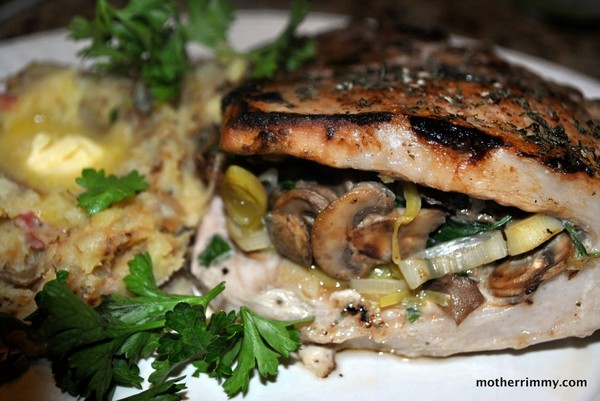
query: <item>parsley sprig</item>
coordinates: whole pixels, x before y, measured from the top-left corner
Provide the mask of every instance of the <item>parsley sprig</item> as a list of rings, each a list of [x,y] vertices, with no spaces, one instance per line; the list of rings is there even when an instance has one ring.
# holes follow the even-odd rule
[[[295,0],[292,5],[290,20],[280,36],[272,42],[246,52],[237,51],[229,42],[228,33],[234,18],[234,8],[225,0],[187,0],[182,2],[187,19],[180,18],[176,0],[131,0],[122,10],[110,5],[107,0],[97,0],[96,15],[91,21],[81,17],[74,18],[69,27],[71,37],[76,40],[90,39],[91,43],[78,53],[83,57],[96,60],[95,67],[103,71],[114,72],[141,79],[153,97],[160,102],[174,100],[179,92],[184,75],[190,67],[190,61],[186,49],[187,42],[196,42],[209,48],[219,57],[244,59],[252,65],[254,78],[271,77],[280,67],[291,71],[316,54],[312,40],[297,37],[295,31],[308,12],[307,0]]]
[[[30,318],[32,325],[47,344],[47,351],[58,386],[69,394],[91,400],[110,400],[117,385],[142,388],[143,381],[137,364],[141,359],[157,355],[153,365],[154,371],[149,378],[152,387],[127,399],[140,401],[159,400],[181,400],[179,392],[185,388],[180,377],[171,378],[183,365],[192,364],[196,369],[196,374],[206,374],[220,380],[226,393],[231,396],[247,391],[250,378],[255,369],[263,377],[276,376],[280,358],[288,355],[299,348],[298,331],[292,326],[302,321],[284,322],[262,318],[244,306],[237,312],[218,312],[208,317],[206,311],[209,302],[225,289],[223,282],[202,296],[167,294],[156,286],[152,271],[152,262],[148,253],[136,255],[129,263],[131,273],[125,278],[126,288],[136,296],[131,297],[113,294],[105,297],[99,307],[93,309],[68,289],[68,272],[57,271],[57,278],[47,283],[36,298],[38,309]]]
[[[87,168],[82,170],[82,176],[76,179],[77,184],[86,189],[88,189],[77,197],[77,202],[79,206],[85,209],[87,214],[91,216],[107,208],[114,203],[120,201],[148,188],[149,184],[144,181],[144,176],[139,174],[135,169],[123,177],[112,175],[106,176],[103,169],[98,170]]]
[[[177,95],[183,74],[185,73],[187,60],[182,33],[178,28],[177,9],[173,1],[155,0],[131,0],[124,8],[119,9],[109,4],[107,0],[97,0],[95,19],[89,21],[81,17],[75,17],[69,26],[71,38],[77,39],[91,39],[91,44],[80,51],[78,55],[88,58],[93,58],[97,60],[95,67],[103,71],[109,71],[139,77],[145,82],[153,96],[159,100],[170,99]]]
[[[183,26],[186,40],[199,43],[213,50],[218,57],[231,58],[238,58],[248,61],[251,66],[251,77],[257,79],[272,77],[278,70],[289,71],[297,69],[304,63],[315,56],[316,52],[315,42],[312,38],[297,36],[297,30],[309,11],[309,4],[307,0],[293,0],[288,21],[286,25],[277,38],[253,49],[246,51],[238,51],[228,39],[228,33],[235,18],[233,9],[226,0],[186,0],[189,22]]]

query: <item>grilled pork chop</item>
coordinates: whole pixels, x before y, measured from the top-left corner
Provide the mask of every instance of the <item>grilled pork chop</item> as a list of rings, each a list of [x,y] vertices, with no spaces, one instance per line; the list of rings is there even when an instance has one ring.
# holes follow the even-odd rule
[[[546,212],[577,221],[588,229],[598,229],[600,225],[600,129],[582,107],[583,99],[574,91],[543,80],[526,70],[510,66],[488,49],[452,47],[438,36],[418,36],[409,32],[367,26],[321,37],[320,59],[314,67],[267,82],[248,84],[226,98],[221,147],[224,151],[245,155],[290,155],[335,167],[374,171],[443,190],[463,193],[532,211]]]
[[[461,352],[514,348],[570,336],[588,336],[600,327],[600,264],[597,257],[575,258],[574,238],[563,232],[521,255],[502,255],[492,263],[435,277],[415,289],[447,293],[451,303],[419,302],[417,317],[409,315],[406,303],[385,306],[356,289],[352,280],[370,277],[379,265],[392,263],[393,224],[409,209],[408,198],[390,189],[392,181],[416,184],[424,206],[416,217],[398,232],[401,260],[421,253],[444,220],[458,217],[496,222],[504,215],[550,215],[575,227],[588,251],[599,251],[600,239],[600,128],[585,108],[585,101],[577,91],[546,81],[532,73],[502,61],[489,47],[456,47],[440,32],[423,33],[386,25],[368,23],[317,37],[318,56],[314,63],[296,73],[277,76],[273,80],[247,83],[225,97],[221,141],[223,151],[243,156],[260,156],[293,170],[293,163],[304,160],[294,177],[301,176],[292,190],[279,188],[270,193],[270,210],[264,218],[276,251],[241,252],[208,266],[192,265],[193,272],[208,288],[225,279],[228,287],[221,299],[224,306],[250,305],[258,311],[280,319],[314,316],[314,321],[301,329],[304,341],[336,348],[386,349],[406,356],[443,356]],[[230,235],[220,197],[216,197],[198,232],[193,261],[204,250],[213,234]],[[327,167],[313,175],[305,162]],[[332,185],[331,177],[338,175],[345,177]],[[354,215],[341,209],[355,208],[361,206]]]

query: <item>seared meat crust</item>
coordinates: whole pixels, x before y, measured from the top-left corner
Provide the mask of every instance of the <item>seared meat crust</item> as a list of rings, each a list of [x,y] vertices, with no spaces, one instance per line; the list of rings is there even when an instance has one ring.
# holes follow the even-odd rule
[[[387,25],[365,23],[318,37],[319,58],[310,66],[295,74],[281,75],[270,81],[251,83],[231,93],[224,101],[224,121],[221,140],[221,149],[238,154],[289,155],[336,167],[375,171],[442,190],[464,193],[477,198],[490,199],[528,211],[549,213],[575,221],[591,233],[600,226],[600,127],[586,110],[583,97],[575,90],[546,81],[524,69],[513,66],[502,60],[490,48],[479,46],[456,47],[443,35],[436,32],[421,33]]]

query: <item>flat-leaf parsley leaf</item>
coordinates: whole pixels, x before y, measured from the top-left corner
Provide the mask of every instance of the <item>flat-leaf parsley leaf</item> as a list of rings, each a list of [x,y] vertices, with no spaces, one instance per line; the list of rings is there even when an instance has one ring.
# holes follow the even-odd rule
[[[113,294],[104,297],[99,307],[93,308],[72,293],[67,284],[68,272],[57,271],[57,278],[47,283],[36,298],[38,309],[29,319],[36,333],[47,345],[47,351],[58,386],[69,394],[91,400],[109,400],[117,386],[128,386],[141,389],[143,382],[138,365],[141,359],[156,355],[149,381],[153,385],[128,400],[135,401],[181,400],[179,393],[184,387],[179,382],[182,378],[168,379],[186,365],[191,363],[196,369],[195,375],[206,374],[219,380],[224,379],[223,388],[230,396],[247,391],[252,372],[255,368],[264,377],[277,375],[279,358],[286,357],[301,346],[295,325],[309,320],[284,322],[262,318],[244,306],[237,312],[217,312],[208,317],[206,312],[209,302],[224,290],[224,282],[201,296],[168,294],[157,287],[152,271],[152,262],[148,253],[136,255],[129,263],[131,274],[125,278],[126,287],[134,296],[130,297]]]
[[[107,208],[114,203],[120,201],[148,188],[149,184],[144,181],[144,176],[139,174],[135,169],[125,176],[119,177],[112,175],[106,176],[103,169],[97,170],[88,168],[82,170],[82,176],[76,179],[78,185],[88,190],[77,196],[78,206],[83,207],[88,215],[93,215]]]
[[[232,247],[222,236],[215,234],[211,238],[208,244],[205,249],[201,252],[198,258],[199,263],[203,266],[208,267],[217,262],[225,258],[231,254],[233,249]]]
[[[272,42],[246,53],[245,57],[251,61],[254,67],[251,73],[251,78],[270,78],[277,70],[292,71],[298,68],[308,60],[314,57],[316,53],[316,48],[314,40],[306,38],[298,37],[295,33],[298,27],[306,16],[309,10],[308,2],[304,1],[293,1],[289,20],[286,26],[280,35]]]
[[[315,54],[314,41],[297,37],[295,31],[308,12],[308,2],[304,0],[293,0],[289,22],[282,33],[272,42],[249,51],[237,51],[228,40],[228,34],[234,19],[234,8],[225,0],[186,0],[180,3],[173,0],[131,0],[122,10],[110,5],[107,0],[97,0],[96,16],[91,21],[81,17],[74,18],[69,27],[71,37],[76,40],[91,39],[90,43],[78,53],[83,57],[96,59],[95,66],[98,70],[114,72],[141,80],[152,96],[159,102],[176,100],[184,76],[191,66],[190,58],[186,50],[187,42],[195,42],[207,47],[222,59],[235,59],[249,62],[253,79],[272,76],[278,69],[293,70]],[[179,11],[185,12],[187,19],[179,18]]]
[[[70,34],[73,39],[91,39],[90,44],[82,49],[78,54],[83,57],[96,59],[95,67],[101,71],[114,72],[135,78],[141,78],[152,95],[159,101],[166,101],[175,98],[178,93],[184,75],[188,68],[188,60],[179,24],[176,4],[171,0],[132,0],[122,9],[115,8],[106,0],[97,0],[95,18],[89,21],[81,17],[75,17],[69,25]]]

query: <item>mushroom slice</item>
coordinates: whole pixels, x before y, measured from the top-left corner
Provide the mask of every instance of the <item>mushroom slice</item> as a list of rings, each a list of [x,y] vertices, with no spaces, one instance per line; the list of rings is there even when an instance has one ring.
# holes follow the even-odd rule
[[[310,229],[302,218],[297,215],[278,212],[268,213],[265,219],[266,225],[273,244],[279,254],[303,266],[309,266],[312,262],[312,250],[310,238]]]
[[[453,318],[457,325],[461,323],[467,316],[481,305],[486,300],[480,291],[477,282],[468,277],[452,274],[433,280],[428,289],[448,294],[451,296],[451,302],[446,306],[441,308]]]
[[[413,254],[426,248],[427,243],[430,233],[437,229],[441,225],[446,221],[446,213],[437,209],[433,209],[422,208],[411,223],[401,226],[398,232],[399,247],[402,258],[406,258]]]
[[[373,214],[380,215],[390,214],[394,209],[395,194],[387,188],[378,182],[361,182],[353,187],[347,192],[332,203],[317,215],[312,232],[313,254],[317,265],[332,277],[344,280],[361,277],[367,274],[376,262],[371,258],[357,251],[352,245],[352,231],[368,216]]]
[[[372,214],[368,216],[355,228],[349,234],[349,246],[352,251],[355,264],[360,260],[360,263],[373,265],[387,263],[392,260],[392,237],[396,218],[400,215],[396,213],[391,213],[387,215]]]
[[[392,261],[392,243],[391,238],[393,234],[395,221],[403,213],[401,209],[386,215],[380,215],[372,214],[366,217],[350,234],[350,244],[360,255],[373,259],[373,263],[388,263]],[[421,209],[413,221],[400,227],[398,234],[398,241],[401,257],[405,258],[425,248],[429,234],[441,225],[445,220],[445,212],[435,209]]]
[[[571,258],[573,251],[572,242],[567,234],[563,233],[550,240],[541,248],[522,257],[513,257],[499,265],[493,270],[488,279],[488,284],[492,295],[501,298],[506,298],[510,304],[524,301],[531,294],[536,291],[541,282],[555,276],[567,267],[567,261]]]
[[[306,184],[282,193],[274,200],[272,209],[286,213],[300,215],[314,218],[317,214],[331,203],[337,197],[333,191],[326,187],[317,185]]]
[[[335,198],[335,194],[327,188],[314,185],[301,186],[283,193],[274,200],[272,212],[267,214],[265,221],[272,242],[279,254],[301,265],[310,266],[312,262],[311,230],[316,215],[330,204]]]

